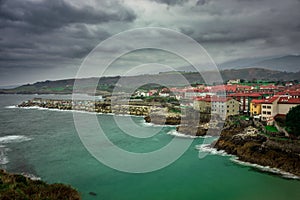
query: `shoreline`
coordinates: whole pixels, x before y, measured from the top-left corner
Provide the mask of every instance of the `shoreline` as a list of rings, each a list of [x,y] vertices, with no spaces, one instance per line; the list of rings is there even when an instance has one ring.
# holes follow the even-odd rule
[[[219,154],[223,155],[224,153],[238,157],[234,162],[243,165],[249,165],[250,167],[259,168],[262,172],[266,169],[270,172],[284,176],[297,177],[299,180],[300,172],[300,161],[298,161],[293,153],[286,153],[284,148],[279,150],[283,151],[279,153],[274,150],[273,147],[265,136],[255,134],[253,135],[248,135],[244,133],[244,129],[250,128],[253,123],[239,119],[240,126],[236,128],[236,119],[229,119],[225,124],[225,128],[215,129],[222,133],[219,135],[214,135],[219,137],[217,141],[212,143],[215,152],[211,154]],[[8,106],[5,108],[14,108],[33,109],[55,111],[61,111],[85,113],[89,114],[104,115],[126,116],[143,117],[145,121],[144,124],[147,126],[169,126],[177,128],[168,134],[176,137],[189,138],[193,139],[198,138],[204,138],[213,137],[213,135],[206,135],[207,129],[212,129],[209,127],[204,129],[203,125],[195,124],[195,122],[189,118],[182,117],[178,114],[168,114],[156,112],[152,114],[148,113],[145,115],[131,113],[129,114],[125,114],[113,112],[97,112],[92,110],[77,110],[72,107],[69,109],[62,109],[66,107],[51,108],[44,106],[37,106],[39,105],[30,106],[24,103],[16,106]],[[279,158],[287,162],[285,163],[275,163]],[[276,144],[285,146],[282,142],[274,141],[270,141]],[[261,150],[262,148],[264,152],[270,153],[270,156],[266,156]],[[183,127],[185,131],[179,131]],[[199,131],[200,127],[200,135],[196,135]],[[177,124],[181,122],[188,124]],[[198,149],[200,153],[202,149]],[[208,150],[203,152],[210,152]]]
[[[240,166],[244,166],[247,167],[252,168],[259,171],[259,172],[266,173],[266,172],[280,177],[283,178],[289,179],[296,180],[300,181],[300,176],[298,176],[292,173],[282,170],[281,169],[268,166],[265,166],[254,163],[249,162],[240,160],[241,159],[237,156],[232,154],[230,154],[223,150],[219,150],[216,148],[211,146],[211,144],[203,144],[199,145],[196,145],[195,149],[196,148],[200,152],[207,153],[211,155],[215,155],[225,157],[229,157],[229,160],[234,163]]]

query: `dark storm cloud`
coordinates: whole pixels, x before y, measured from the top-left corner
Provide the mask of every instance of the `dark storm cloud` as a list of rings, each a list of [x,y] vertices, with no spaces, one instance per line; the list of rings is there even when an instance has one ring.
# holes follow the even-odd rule
[[[179,31],[191,37],[204,46],[216,62],[221,63],[230,60],[251,57],[259,57],[299,53],[300,49],[300,0],[168,0],[71,0],[0,0],[0,80],[2,85],[6,82],[17,82],[13,79],[35,81],[34,76],[38,76],[38,80],[48,79],[47,77],[56,79],[73,76],[84,57],[100,42],[112,35],[131,28],[139,28],[147,26],[154,26],[168,28]],[[135,63],[147,56],[152,57],[146,53],[141,56],[134,56],[128,57],[121,67]],[[112,45],[104,55],[108,57],[111,52],[115,52],[123,43],[119,42]],[[162,44],[164,43],[162,37],[158,37]],[[157,57],[165,59],[165,55]]]
[[[94,5],[84,4],[80,1],[75,1],[53,0],[48,1],[32,0],[0,0],[0,61],[1,81],[6,82],[15,77],[17,72],[25,76],[33,77],[40,70],[44,71],[46,69],[50,71],[57,68],[61,71],[54,72],[53,75],[61,74],[66,71],[66,66],[72,66],[67,71],[74,76],[73,72],[80,63],[80,59],[86,56],[95,46],[98,43],[112,34],[111,31],[100,26],[110,23],[129,23],[135,20],[136,16],[133,10],[117,2],[106,1],[96,2]]]
[[[0,10],[1,25],[2,24],[6,25],[4,26],[19,27],[33,32],[48,31],[54,29],[60,28],[69,24],[74,23],[99,24],[104,22],[115,21],[131,21],[135,19],[135,14],[131,10],[125,9],[119,9],[117,4],[112,8],[108,8],[104,6],[97,9],[91,6],[83,6],[78,8],[68,3],[63,0],[53,0],[49,1],[33,2],[21,0],[2,0]]]
[[[187,0],[150,0],[153,1],[164,4],[170,5],[174,5],[179,4],[179,5],[185,3],[189,1]]]
[[[198,6],[204,5],[204,4],[208,3],[208,0],[198,0],[196,4]]]
[[[241,43],[250,41],[261,40],[266,42],[271,39],[274,43],[271,45],[276,45],[278,41],[286,40],[286,45],[295,42],[295,38],[300,39],[299,28],[298,30],[299,24],[300,13],[299,11],[300,5],[296,0],[283,1],[259,0],[250,1],[242,0],[226,0],[222,1],[210,0],[209,2],[205,0],[199,0],[196,4],[200,4],[203,6],[190,8],[190,13],[191,19],[189,23],[179,26],[179,30],[200,42],[209,43]],[[194,15],[199,12],[198,16]],[[181,11],[186,13],[186,10]]]

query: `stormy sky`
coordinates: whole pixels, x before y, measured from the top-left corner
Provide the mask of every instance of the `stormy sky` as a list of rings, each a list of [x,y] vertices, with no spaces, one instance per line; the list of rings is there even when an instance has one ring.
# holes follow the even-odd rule
[[[204,47],[213,60],[218,64],[231,60],[247,58],[275,56],[291,54],[299,54],[300,48],[300,0],[165,0],[52,0],[0,0],[0,85],[9,85],[31,83],[36,81],[61,79],[74,77],[84,59],[98,44],[111,36],[130,29],[148,27],[160,27],[175,30],[187,35],[195,40]],[[169,53],[158,51],[147,51],[143,50],[126,55],[115,62],[108,75],[119,75],[126,67],[144,63],[156,63],[171,64],[175,68],[182,69],[186,64],[183,60]],[[114,43],[106,54],[119,48],[123,43]],[[97,68],[93,71],[89,71],[85,76],[92,76],[97,74]],[[140,73],[150,73],[154,70],[148,67]],[[163,37],[157,37],[157,40],[163,40]]]

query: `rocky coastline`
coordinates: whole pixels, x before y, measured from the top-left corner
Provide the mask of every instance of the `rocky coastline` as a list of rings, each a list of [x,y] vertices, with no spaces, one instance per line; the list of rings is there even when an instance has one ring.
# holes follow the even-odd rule
[[[252,120],[247,121],[234,119],[226,122],[226,126],[222,131],[220,136],[217,142],[211,145],[218,150],[223,150],[229,154],[236,155],[240,161],[252,163],[279,169],[293,174],[300,177],[300,140],[281,139],[277,139],[270,137],[261,134],[259,129]]]

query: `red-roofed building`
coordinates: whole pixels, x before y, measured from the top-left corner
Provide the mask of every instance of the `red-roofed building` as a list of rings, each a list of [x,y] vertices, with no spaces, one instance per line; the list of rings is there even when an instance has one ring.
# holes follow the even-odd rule
[[[203,89],[193,88],[191,89],[186,89],[184,97],[187,99],[193,99],[195,97],[203,97],[207,95],[215,95],[215,93],[213,93],[208,89]]]
[[[232,98],[228,97],[212,97],[211,112],[214,114],[218,114],[221,118],[225,119],[227,116],[238,115],[239,113],[239,102],[236,100]]]
[[[276,86],[272,84],[268,85],[262,85],[259,87],[259,91],[262,92],[272,92],[273,93],[278,91],[278,86]]]
[[[264,100],[264,101],[261,105],[261,116],[263,121],[267,121],[269,125],[273,124],[274,118],[278,113],[278,108],[277,101],[279,100],[279,96],[274,96],[269,98]]]
[[[263,97],[263,94],[259,93],[254,93],[238,92],[240,93],[229,94],[228,96],[233,98],[240,102],[240,109],[239,109],[241,112],[248,113],[250,112],[250,102],[254,99],[259,99]]]
[[[237,91],[240,92],[244,92],[251,91],[253,89],[252,86],[244,85],[237,85]]]
[[[194,100],[193,107],[194,109],[200,111],[198,112],[207,113],[211,113],[211,98],[210,96],[206,96],[204,97],[195,97]]]
[[[263,104],[265,100],[263,99],[253,99],[250,103],[250,115],[253,116],[257,116],[261,114],[261,108],[262,102]]]
[[[232,98],[228,97],[208,96],[204,97],[199,97],[194,99],[194,108],[195,110],[199,110],[200,112],[217,114],[224,119],[228,116],[234,115],[238,115],[239,113],[239,102]]]
[[[267,121],[269,125],[270,124],[273,124],[274,118],[277,115],[286,115],[292,107],[294,107],[298,105],[300,105],[300,98],[293,98],[290,96],[275,96],[265,100],[262,104],[262,112],[261,116],[263,121]]]

